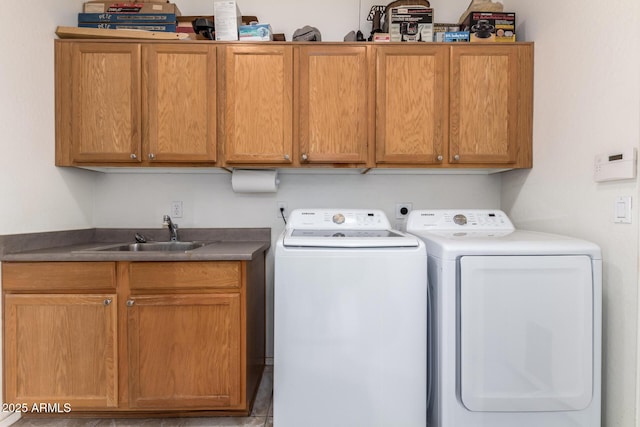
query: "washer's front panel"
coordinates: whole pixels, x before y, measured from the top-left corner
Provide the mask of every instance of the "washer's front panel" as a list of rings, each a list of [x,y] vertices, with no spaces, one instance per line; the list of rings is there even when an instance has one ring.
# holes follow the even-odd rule
[[[459,397],[463,405],[470,411],[565,411],[582,410],[589,406],[593,393],[593,282],[591,260],[588,256],[464,256],[460,258],[459,307],[459,364],[458,373]]]

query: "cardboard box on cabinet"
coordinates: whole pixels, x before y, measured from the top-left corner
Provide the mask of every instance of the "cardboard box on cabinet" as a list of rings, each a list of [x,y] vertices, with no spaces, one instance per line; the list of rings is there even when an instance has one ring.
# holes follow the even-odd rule
[[[262,24],[256,23],[249,25],[241,25],[239,28],[239,39],[242,41],[269,41],[273,40],[273,36],[272,29],[270,24]]]
[[[455,32],[460,30],[460,24],[444,23],[433,23],[433,42],[444,42],[444,32]]]
[[[391,8],[389,16],[389,29],[390,39],[392,42],[409,41],[418,41],[429,42],[433,41],[433,9],[417,5],[415,6],[403,6]]]
[[[226,1],[214,1],[215,39],[221,41],[229,41],[238,40],[239,36],[238,32],[242,21],[242,17],[237,2],[232,0]]]
[[[145,14],[156,13],[181,15],[180,11],[174,3],[162,2],[136,1],[91,1],[84,3],[83,9],[83,13],[141,13]]]
[[[131,30],[141,30],[157,32],[176,32],[177,28],[175,23],[168,24],[158,23],[134,23],[130,22],[126,23],[108,22],[104,22],[102,23],[79,23],[77,27],[82,28],[116,29]]]

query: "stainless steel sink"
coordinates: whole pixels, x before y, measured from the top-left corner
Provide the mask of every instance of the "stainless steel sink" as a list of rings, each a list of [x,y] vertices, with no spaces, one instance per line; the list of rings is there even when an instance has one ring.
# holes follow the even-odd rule
[[[114,245],[92,249],[89,251],[98,251],[102,252],[109,251],[140,252],[151,251],[158,252],[183,252],[200,248],[207,245],[212,244],[212,242],[202,242],[180,241],[175,242],[154,242],[140,243],[122,244]]]

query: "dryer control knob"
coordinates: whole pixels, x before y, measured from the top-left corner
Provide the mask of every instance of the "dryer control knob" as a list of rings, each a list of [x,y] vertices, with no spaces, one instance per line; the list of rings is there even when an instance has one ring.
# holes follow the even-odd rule
[[[333,215],[332,219],[334,223],[339,224],[343,224],[345,221],[345,216],[342,214],[338,213],[338,214]]]
[[[466,225],[467,223],[467,219],[465,215],[461,214],[458,214],[453,217],[453,219],[454,223],[458,225]]]

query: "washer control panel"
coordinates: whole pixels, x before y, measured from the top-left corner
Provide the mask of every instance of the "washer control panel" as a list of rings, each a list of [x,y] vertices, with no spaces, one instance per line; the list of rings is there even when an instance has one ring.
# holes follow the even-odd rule
[[[506,214],[500,210],[477,210],[473,209],[459,210],[452,210],[438,209],[436,210],[414,210],[410,213],[407,224],[407,230],[417,231],[440,230],[467,230],[471,231],[496,230],[512,231],[515,229],[512,223]]]
[[[332,229],[365,230],[386,230],[392,227],[383,211],[379,210],[349,209],[298,209],[291,212],[287,224],[287,228],[323,230]]]

